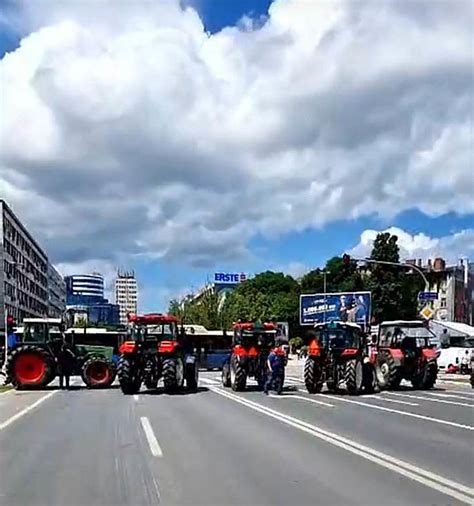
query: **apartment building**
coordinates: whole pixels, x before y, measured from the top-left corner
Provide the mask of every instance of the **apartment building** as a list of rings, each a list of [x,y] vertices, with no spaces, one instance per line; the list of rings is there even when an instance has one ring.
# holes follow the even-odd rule
[[[128,272],[119,270],[117,273],[117,277],[115,281],[115,303],[120,307],[120,324],[127,324],[127,317],[128,313],[137,313],[137,305],[138,293],[137,282],[133,271]]]

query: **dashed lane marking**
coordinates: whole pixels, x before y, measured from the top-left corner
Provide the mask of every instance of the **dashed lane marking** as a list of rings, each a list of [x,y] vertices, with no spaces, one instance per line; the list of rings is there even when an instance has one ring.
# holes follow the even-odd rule
[[[470,408],[474,407],[472,404],[458,402],[433,398],[409,394],[405,394],[388,391],[382,393],[385,395],[388,395],[400,397],[404,398],[415,399],[431,402],[435,402],[440,403],[465,407],[470,407]]]
[[[424,415],[394,409],[354,400],[347,399],[340,396],[339,397],[325,394],[323,394],[324,398],[328,398],[343,402],[349,403],[366,407],[390,413],[398,414],[404,416],[410,417],[450,426],[466,430],[473,431],[474,427],[472,426],[457,423]]]
[[[307,397],[297,395],[287,394],[285,395],[272,395],[268,396],[271,398],[278,399],[296,399],[305,401],[324,406],[329,407],[336,407],[332,404]]]
[[[379,395],[364,395],[363,398],[365,399],[369,398],[378,400],[384,402],[395,403],[412,406],[419,406],[419,404],[417,403],[410,402],[399,400],[386,398]]]
[[[162,457],[163,453],[161,448],[155,435],[152,427],[147,417],[140,417],[141,424],[143,429],[152,454],[155,457]]]

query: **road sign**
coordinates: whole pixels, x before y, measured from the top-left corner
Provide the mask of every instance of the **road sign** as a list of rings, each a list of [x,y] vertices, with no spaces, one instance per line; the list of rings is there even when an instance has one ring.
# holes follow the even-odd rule
[[[434,316],[434,312],[429,306],[425,306],[420,312],[420,315],[424,317],[426,320],[430,319]]]
[[[426,291],[422,292],[419,292],[418,296],[418,300],[423,301],[433,301],[438,299],[438,294],[437,292],[433,292]]]

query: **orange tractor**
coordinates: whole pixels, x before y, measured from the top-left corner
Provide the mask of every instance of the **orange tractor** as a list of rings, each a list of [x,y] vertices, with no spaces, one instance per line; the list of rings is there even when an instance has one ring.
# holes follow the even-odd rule
[[[156,314],[147,314],[145,315],[129,315],[129,338],[120,347],[120,356],[117,373],[122,392],[126,394],[134,394],[139,391],[143,382],[147,389],[156,389],[159,380],[163,378],[164,390],[168,393],[175,393],[182,390],[186,383],[187,389],[196,390],[198,386],[198,367],[197,358],[189,344],[184,333],[179,331],[176,317],[168,315]]]
[[[373,391],[375,387],[375,371],[373,361],[370,357],[367,348],[367,340],[358,324],[335,321],[328,323],[316,324],[314,337],[310,344],[304,370],[304,377],[305,385],[309,393],[319,393],[325,383],[330,392],[337,392],[344,390],[353,395]]]
[[[222,371],[222,383],[224,387],[230,387],[235,391],[240,391],[245,390],[247,382],[247,378],[253,378],[257,381],[259,388],[263,389],[267,376],[267,359],[271,349],[275,344],[275,340],[277,332],[277,326],[271,323],[250,322],[246,323],[239,322],[234,324],[233,330],[234,330],[231,353],[224,363]]]

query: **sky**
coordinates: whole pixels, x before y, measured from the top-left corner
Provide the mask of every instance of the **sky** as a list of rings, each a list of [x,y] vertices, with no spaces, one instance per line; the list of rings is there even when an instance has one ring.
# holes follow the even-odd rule
[[[359,256],[367,255],[377,232],[387,230],[398,235],[403,258],[445,257],[450,263],[465,255],[474,261],[473,45],[474,5],[470,0],[433,1],[259,0],[97,0],[60,2],[51,0],[0,0],[0,80],[3,100],[0,122],[0,196],[7,201],[63,274],[101,271],[110,285],[117,267],[135,270],[140,288],[141,311],[165,310],[169,299],[198,289],[218,271],[254,273],[269,269],[299,275],[344,252]]]

